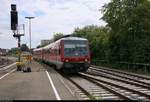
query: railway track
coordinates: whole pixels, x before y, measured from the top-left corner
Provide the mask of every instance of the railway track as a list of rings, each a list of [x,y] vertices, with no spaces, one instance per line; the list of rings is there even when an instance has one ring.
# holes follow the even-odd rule
[[[92,67],[88,68],[91,70],[95,70],[103,72],[109,74],[123,78],[125,78],[131,80],[135,80],[135,81],[139,80],[140,82],[144,82],[149,84],[150,86],[150,77],[137,74],[132,73],[119,70],[112,69],[104,67],[93,66],[92,64]]]
[[[92,75],[99,79],[106,80],[115,84],[115,83],[119,85],[127,87],[133,90],[138,91],[138,94],[142,96],[143,96],[145,97],[140,97],[135,99],[150,99],[150,83],[146,82],[146,81],[150,81],[149,77],[139,75],[125,72],[116,70],[114,70],[106,68],[95,68],[91,67],[91,69],[90,67],[86,74]],[[144,79],[145,81],[143,81]]]
[[[17,63],[13,63],[13,64],[6,66],[2,68],[0,68],[0,81],[2,79],[11,73],[15,71],[15,64]]]
[[[138,78],[134,76],[136,78],[132,80],[131,79],[131,78],[127,78],[130,77],[126,75],[127,77],[126,79],[125,75],[124,77],[118,77],[122,75],[121,74],[120,72],[118,76],[116,72],[114,76],[114,74],[111,74],[111,71],[107,71],[105,70],[104,72],[101,70],[97,70],[97,68],[92,68],[85,73],[78,73],[78,75],[74,76],[68,76],[61,74],[61,75],[72,83],[76,88],[75,92],[79,95],[81,100],[143,100],[149,101],[150,99],[150,88],[149,83],[145,83],[141,81],[137,80]],[[104,73],[105,72],[110,72],[108,73]]]
[[[60,74],[70,82],[73,84],[75,90],[74,91],[80,98],[82,100],[138,100],[145,101],[150,100],[150,83],[142,81],[143,80],[148,80],[148,76],[144,79],[143,75],[142,77],[133,75],[123,74],[120,72],[114,71],[114,72],[110,70],[94,68],[89,68],[89,70],[85,73],[79,73],[76,75],[71,76],[67,75],[67,76],[61,73]]]
[[[108,86],[107,86],[103,83],[101,83],[97,82],[92,80],[94,79],[91,79],[83,77],[83,75],[78,74],[70,75],[62,73],[58,70],[55,69],[55,71],[59,73],[63,78],[68,80],[70,85],[70,82],[72,87],[74,87],[69,89],[72,89],[73,94],[77,96],[79,100],[131,100],[131,99],[124,95],[118,92],[113,89],[112,89]]]
[[[108,87],[116,92],[121,94],[121,95],[126,97],[131,100],[149,100],[150,98],[150,93],[149,93],[150,91],[140,87],[138,87],[134,85],[131,86],[130,84],[127,84],[111,80],[110,80],[106,78],[98,77],[94,77],[96,76],[85,73],[80,73],[80,77],[81,76],[87,79],[91,80],[95,82],[100,83]],[[148,91],[147,93],[145,92]]]
[[[126,77],[125,77],[118,75],[114,75],[113,73],[105,72],[98,70],[94,70],[86,73],[96,76],[99,76],[114,80],[126,83],[127,84],[129,84],[133,85],[131,84],[141,87],[146,88],[150,90],[150,84],[148,83],[143,82],[138,80]]]
[[[103,83],[99,83],[95,81],[93,81],[93,80],[89,78],[83,77],[84,76],[79,74],[77,78],[75,77],[64,77],[68,80],[74,85],[78,88],[76,91],[80,95],[81,99],[86,100],[106,100],[104,99],[109,100],[131,100],[131,99],[122,94],[119,93],[112,89],[107,86],[106,87]]]
[[[9,57],[10,58],[2,57],[2,58],[0,58],[0,69],[3,69],[6,66],[10,65],[15,62],[15,58],[12,57]],[[1,57],[1,56],[0,56]]]
[[[89,74],[90,73],[97,76],[103,76],[103,77],[119,81],[124,82],[130,84],[134,84],[134,85],[146,88],[150,90],[150,85],[149,81],[150,83],[150,78],[148,77],[146,77],[138,75],[137,76],[134,74],[120,71],[108,69],[105,69],[101,68],[103,69],[97,68],[90,68]]]

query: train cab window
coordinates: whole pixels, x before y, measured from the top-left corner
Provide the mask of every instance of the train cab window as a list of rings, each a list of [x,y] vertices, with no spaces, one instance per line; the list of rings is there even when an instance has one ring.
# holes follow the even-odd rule
[[[88,54],[88,48],[87,41],[82,41],[76,40],[78,41],[73,40],[71,41],[64,41],[64,55],[67,57],[82,56],[87,56]]]

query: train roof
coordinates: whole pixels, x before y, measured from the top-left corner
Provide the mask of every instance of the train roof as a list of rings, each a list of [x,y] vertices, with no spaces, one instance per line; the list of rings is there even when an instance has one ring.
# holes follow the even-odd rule
[[[43,49],[43,47],[39,48],[36,48],[32,51],[38,51]]]
[[[88,40],[86,38],[74,37],[66,37],[64,38],[59,39],[61,40]]]
[[[53,43],[46,45],[48,46],[43,47],[43,49],[47,49],[53,47],[54,43],[53,41]]]
[[[50,44],[49,44],[46,46],[40,48],[34,49],[34,51],[38,51],[43,49],[47,49],[51,47],[53,47],[54,44],[62,40],[80,40],[87,41],[87,39],[86,38],[74,37],[66,37],[62,38]]]

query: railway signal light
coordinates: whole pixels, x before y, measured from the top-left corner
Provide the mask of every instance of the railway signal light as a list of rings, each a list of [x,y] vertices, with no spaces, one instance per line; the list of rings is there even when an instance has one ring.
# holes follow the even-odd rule
[[[18,21],[18,12],[16,10],[16,5],[15,4],[11,4],[11,30],[16,30],[17,29]]]
[[[15,4],[11,4],[11,9],[10,13],[11,23],[10,21],[11,25],[11,30],[12,30],[14,34],[13,37],[16,37],[18,40],[18,47],[20,50],[20,46],[21,36],[25,35],[23,34],[19,34],[18,31],[19,31],[18,26],[18,13],[16,7],[16,5]],[[22,69],[22,67],[19,63],[17,66],[17,71],[21,71]],[[18,53],[18,62],[21,63],[20,57],[21,59],[20,53]]]
[[[16,5],[15,4],[11,4],[11,11],[16,11]]]

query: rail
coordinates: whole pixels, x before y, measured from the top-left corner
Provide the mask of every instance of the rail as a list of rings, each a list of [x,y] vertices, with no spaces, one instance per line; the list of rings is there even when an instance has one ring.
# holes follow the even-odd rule
[[[1,55],[0,58],[0,68],[1,68],[8,65],[9,64],[13,63],[12,62],[9,58],[8,60],[8,56],[7,58],[1,58]]]
[[[142,91],[137,91],[137,90],[130,87],[130,88],[127,86],[123,86],[112,82],[108,81],[98,78],[97,78],[94,76],[89,75],[85,73],[80,73],[78,74],[84,77],[89,78],[95,81],[101,82],[105,84],[113,86],[121,89],[126,90],[133,93],[134,94],[138,94],[139,96],[143,96],[149,99],[150,99],[150,95],[146,93],[140,92]]]
[[[150,64],[148,63],[137,63],[123,62],[117,61],[112,63],[106,60],[92,60],[92,65],[96,65],[109,67],[119,69],[124,69],[130,71],[138,72],[139,71],[143,73],[150,73]]]

